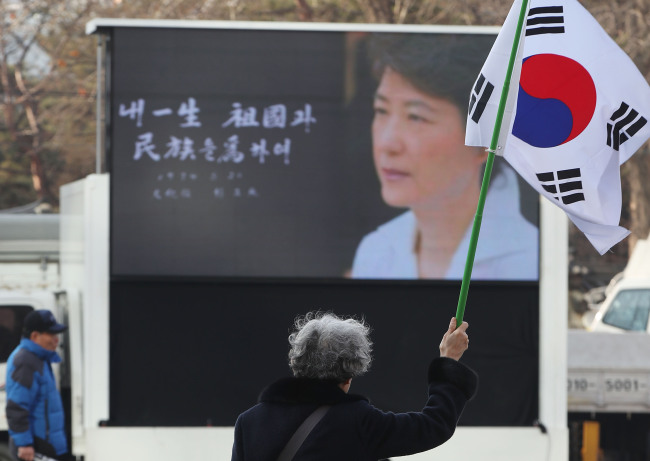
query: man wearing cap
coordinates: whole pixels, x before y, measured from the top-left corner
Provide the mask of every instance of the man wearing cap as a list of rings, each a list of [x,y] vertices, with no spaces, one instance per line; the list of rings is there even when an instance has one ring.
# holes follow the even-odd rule
[[[34,461],[36,452],[51,458],[58,458],[68,452],[65,432],[64,412],[61,399],[52,370],[51,364],[62,361],[56,351],[59,341],[58,334],[66,330],[66,326],[57,322],[53,314],[48,310],[34,310],[25,317],[21,343],[11,354],[7,363],[6,390],[7,396],[6,414],[9,426],[10,442],[10,449],[15,459]]]

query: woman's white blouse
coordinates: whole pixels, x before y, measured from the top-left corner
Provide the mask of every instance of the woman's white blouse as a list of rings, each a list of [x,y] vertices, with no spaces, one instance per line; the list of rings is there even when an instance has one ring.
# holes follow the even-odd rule
[[[538,280],[539,233],[537,228],[523,217],[519,210],[519,190],[516,174],[507,166],[495,178],[488,191],[485,205],[472,274],[472,280]],[[416,218],[413,212],[409,211],[385,223],[364,237],[357,249],[352,270],[352,278],[383,279],[418,279],[418,266],[415,252],[416,226]],[[444,279],[462,279],[465,266],[471,231],[471,224],[454,254],[449,268]]]

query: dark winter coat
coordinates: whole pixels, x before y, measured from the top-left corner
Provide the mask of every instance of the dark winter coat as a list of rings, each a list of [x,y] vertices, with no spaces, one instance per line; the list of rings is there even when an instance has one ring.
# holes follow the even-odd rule
[[[67,442],[65,434],[64,410],[51,367],[51,363],[62,361],[56,352],[47,350],[29,339],[23,338],[20,344],[9,357],[7,364],[6,386],[7,398],[6,414],[9,427],[9,432],[16,446],[34,446],[39,452],[51,456],[67,453]]]
[[[432,449],[448,440],[454,432],[458,420],[467,401],[473,397],[477,386],[477,376],[472,370],[450,358],[439,358],[432,361],[428,370],[429,394],[425,407],[419,412],[400,413],[384,412],[371,405],[367,399],[359,395],[347,394],[333,381],[298,378],[287,378],[274,383],[262,392],[258,404],[240,415],[236,422],[232,457],[232,461],[274,461],[298,427],[316,408],[324,404],[332,404],[331,408],[309,435],[295,456],[294,460],[325,461],[375,461],[382,458],[408,455]]]

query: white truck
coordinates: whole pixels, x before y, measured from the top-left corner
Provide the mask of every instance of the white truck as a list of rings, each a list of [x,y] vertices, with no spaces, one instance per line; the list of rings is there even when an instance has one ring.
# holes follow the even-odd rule
[[[110,389],[109,348],[109,215],[109,188],[108,175],[89,175],[86,179],[62,187],[61,197],[61,245],[62,285],[66,287],[68,320],[70,327],[70,337],[72,445],[75,454],[89,461],[204,459],[230,460],[233,432],[233,427],[124,427],[106,426],[103,422],[109,418]],[[462,451],[466,460],[568,460],[568,431],[566,423],[566,273],[558,269],[568,265],[551,261],[557,257],[566,258],[565,250],[558,255],[556,244],[567,239],[565,216],[549,204],[542,204],[542,222],[546,223],[542,233],[541,327],[539,412],[544,431],[536,427],[460,427],[450,442],[433,451],[410,457],[415,460],[444,460]]]

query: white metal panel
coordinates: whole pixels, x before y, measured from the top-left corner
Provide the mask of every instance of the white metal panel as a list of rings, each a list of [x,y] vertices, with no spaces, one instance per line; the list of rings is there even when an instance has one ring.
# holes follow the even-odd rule
[[[568,219],[564,212],[545,198],[541,197],[541,209],[540,302],[539,415],[541,422],[551,431],[565,434],[565,440],[568,441],[566,381],[567,371],[568,294]],[[555,460],[568,460],[568,445],[565,445],[566,451],[562,456],[549,458]]]
[[[56,307],[55,297],[53,292],[49,290],[33,289],[29,288],[23,290],[19,289],[13,290],[8,290],[6,289],[0,290],[0,305],[31,305],[35,309],[47,309],[52,311],[55,315],[58,313]]]
[[[86,23],[86,34],[92,34],[103,28],[122,28],[126,27],[137,28],[172,28],[195,29],[233,29],[256,30],[294,30],[317,31],[359,31],[372,32],[376,31],[387,32],[429,32],[497,34],[501,27],[496,26],[464,26],[442,25],[412,25],[349,23],[337,23],[262,21],[232,21],[210,20],[181,20],[114,18],[96,18]]]
[[[650,335],[643,332],[618,334],[614,333],[602,333],[579,331],[570,331],[568,337],[568,370],[567,383],[568,407],[570,411],[589,412],[597,412],[646,413],[650,410]]]
[[[62,285],[66,292],[70,327],[70,345],[72,404],[72,443],[75,454],[85,454],[84,429],[90,427],[96,427],[101,420],[108,419],[109,398],[108,289],[109,204],[108,175],[90,175],[85,179],[63,186],[61,190],[61,251]]]
[[[83,287],[83,329],[86,333],[83,338],[84,350],[86,354],[84,365],[84,392],[85,396],[84,419],[84,427],[93,427],[109,417],[109,178],[107,174],[101,175],[91,174],[85,180],[84,226],[85,242],[85,277]]]
[[[62,286],[65,291],[67,315],[69,324],[69,348],[71,395],[71,411],[70,415],[72,438],[71,443],[74,454],[84,454],[83,405],[84,396],[83,389],[83,355],[82,306],[82,291],[84,274],[84,238],[83,219],[84,197],[84,179],[62,186],[60,190],[60,220],[61,278]]]
[[[59,264],[55,261],[53,262],[45,260],[30,262],[2,262],[0,256],[0,290],[47,290],[45,289],[55,290],[59,288],[60,284]]]
[[[88,430],[88,459],[94,461],[138,461],[183,460],[187,461],[230,460],[233,440],[233,429],[225,427],[205,428],[171,427],[167,428],[109,428],[93,428]],[[568,433],[564,430],[550,430],[545,435],[537,428],[459,428],[449,441],[438,448],[416,455],[394,459],[421,461],[446,461],[460,458],[464,460],[537,461],[559,460],[568,458]]]

